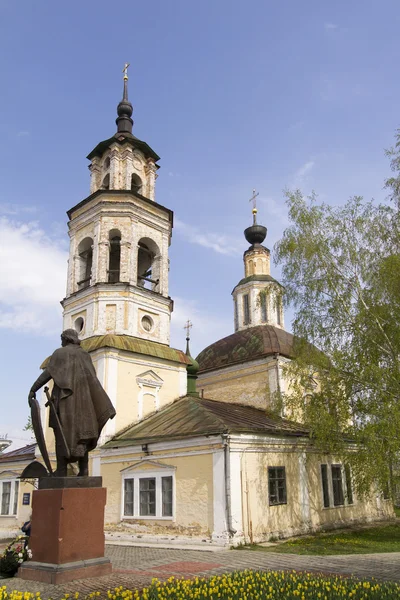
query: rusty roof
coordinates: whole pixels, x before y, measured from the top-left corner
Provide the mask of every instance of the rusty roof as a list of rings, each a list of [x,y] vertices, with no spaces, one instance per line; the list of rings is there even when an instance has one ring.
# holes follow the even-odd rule
[[[237,433],[253,433],[284,436],[308,436],[308,429],[297,423],[277,417],[263,410],[253,407],[201,398],[193,396],[186,396],[177,400],[141,421],[126,428],[103,446],[107,448],[115,448],[164,440],[181,439],[202,435]]]
[[[156,342],[142,339],[134,336],[108,334],[106,335],[93,336],[81,341],[81,345],[84,350],[88,352],[92,352],[101,348],[107,347],[164,359],[174,362],[189,364],[190,360],[182,350],[175,349],[163,344]],[[49,356],[42,364],[40,368],[45,369],[48,363]]]
[[[9,452],[3,453],[0,454],[0,462],[6,462],[10,461],[10,462],[30,460],[35,460],[35,453],[36,443],[32,443],[21,448],[16,449]]]
[[[293,352],[294,336],[290,333],[272,325],[260,325],[239,331],[216,342],[207,347],[198,355],[196,359],[199,364],[199,373],[216,369],[237,363],[241,363],[277,353],[286,357],[293,357]]]

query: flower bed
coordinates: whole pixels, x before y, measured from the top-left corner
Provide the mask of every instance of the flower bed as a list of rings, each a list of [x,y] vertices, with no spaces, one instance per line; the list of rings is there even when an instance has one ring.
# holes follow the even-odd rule
[[[96,600],[99,596],[111,600],[156,600],[160,599],[177,600],[197,599],[202,600],[290,600],[298,598],[302,600],[332,600],[348,598],[355,600],[393,600],[400,599],[400,585],[395,583],[371,581],[335,576],[326,576],[307,573],[272,571],[244,571],[215,576],[208,579],[198,577],[188,580],[171,577],[165,583],[155,579],[150,586],[140,591],[118,587],[104,595],[97,591],[85,596],[86,600]],[[44,600],[39,592],[35,593],[12,591],[8,592],[5,585],[0,590],[0,600]],[[65,593],[63,600],[71,600],[80,598],[78,592],[72,595]]]
[[[31,551],[25,546],[26,536],[19,536],[11,542],[5,549],[2,555],[0,555],[0,575],[8,577],[11,577],[15,575],[20,565],[26,560],[31,557]]]

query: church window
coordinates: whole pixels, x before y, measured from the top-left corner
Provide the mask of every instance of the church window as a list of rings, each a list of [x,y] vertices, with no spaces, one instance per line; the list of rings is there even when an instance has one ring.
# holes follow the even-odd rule
[[[138,248],[138,267],[137,272],[138,274],[137,285],[159,293],[160,263],[160,254],[157,246],[150,238],[144,238],[139,241]]]
[[[0,481],[0,492],[1,496],[0,513],[2,515],[8,516],[17,515],[18,504],[19,486],[19,480],[9,480],[7,481]]]
[[[277,316],[277,323],[278,325],[282,325],[282,303],[281,298],[279,295],[276,300]]]
[[[156,478],[142,478],[139,480],[140,516],[156,516]]]
[[[325,508],[328,508],[330,505],[329,491],[328,478],[328,468],[327,464],[321,464],[321,474],[322,482],[323,500],[323,504]]]
[[[101,189],[107,190],[110,189],[110,177],[109,172],[103,179]]]
[[[285,467],[268,467],[269,493],[269,504],[272,505],[287,504],[286,481]]]
[[[339,506],[344,504],[343,484],[342,477],[342,465],[332,465],[331,468],[332,476],[333,498],[334,502],[334,506]]]
[[[84,320],[82,317],[78,317],[74,322],[74,328],[78,333],[82,332],[82,331],[84,327]]]
[[[140,177],[136,174],[134,172],[131,177],[131,190],[136,193],[141,194],[142,192],[142,181]]]
[[[124,479],[124,516],[134,516],[134,479]]]
[[[109,235],[110,249],[109,258],[108,281],[110,283],[116,283],[120,281],[120,268],[121,246],[121,234],[117,231],[112,231]]]
[[[173,496],[173,480],[172,476],[161,477],[162,483],[162,516],[172,516]]]
[[[90,284],[92,268],[93,252],[92,248],[93,244],[92,238],[86,238],[81,241],[78,247],[79,265],[78,282],[77,280],[78,289],[82,289],[88,287]]]
[[[344,466],[344,472],[345,476],[346,486],[347,504],[353,504],[353,497],[352,484],[350,467],[349,463]]]
[[[264,324],[265,323],[268,321],[267,308],[267,299],[265,294],[261,294],[263,295],[260,295],[261,318],[261,320]]]
[[[251,320],[250,315],[250,305],[249,296],[250,295],[246,294],[243,297],[243,311],[244,325],[246,325],[250,324]]]
[[[164,519],[173,518],[174,512],[174,476],[170,469],[165,469],[155,472],[127,473],[124,477],[122,491],[123,489],[122,509],[123,517],[130,518],[151,518]]]
[[[234,300],[234,322],[235,330],[239,329],[238,328],[239,321],[238,312],[238,303],[236,297]]]
[[[110,158],[109,156],[105,158],[103,168],[105,169],[103,170],[108,170],[110,167]]]
[[[141,320],[141,324],[143,329],[147,332],[149,332],[152,330],[153,326],[153,321],[150,316],[145,315]]]

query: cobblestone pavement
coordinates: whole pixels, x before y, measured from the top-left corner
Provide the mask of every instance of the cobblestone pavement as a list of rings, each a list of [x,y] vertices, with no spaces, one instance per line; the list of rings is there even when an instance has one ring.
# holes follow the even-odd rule
[[[67,593],[73,594],[78,591],[83,596],[93,591],[99,591],[104,595],[106,591],[122,585],[131,589],[140,588],[150,583],[153,578],[164,580],[171,576],[190,578],[196,576],[208,576],[247,568],[269,570],[293,570],[347,575],[384,580],[400,581],[400,553],[393,553],[362,555],[320,556],[303,556],[244,550],[203,551],[176,549],[166,549],[125,546],[106,546],[106,555],[111,559],[113,566],[113,573],[107,576],[80,580],[57,586],[25,581],[16,578],[1,580],[0,584],[6,585],[9,591],[13,590],[41,592],[42,598],[57,600]]]

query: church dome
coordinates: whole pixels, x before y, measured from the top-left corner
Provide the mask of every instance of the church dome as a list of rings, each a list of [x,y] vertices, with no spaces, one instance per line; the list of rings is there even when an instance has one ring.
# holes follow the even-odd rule
[[[288,358],[293,358],[293,350],[294,336],[290,333],[272,325],[259,325],[244,329],[215,342],[206,348],[198,355],[196,359],[199,364],[199,374],[238,363],[242,363],[272,355],[277,353]]]

